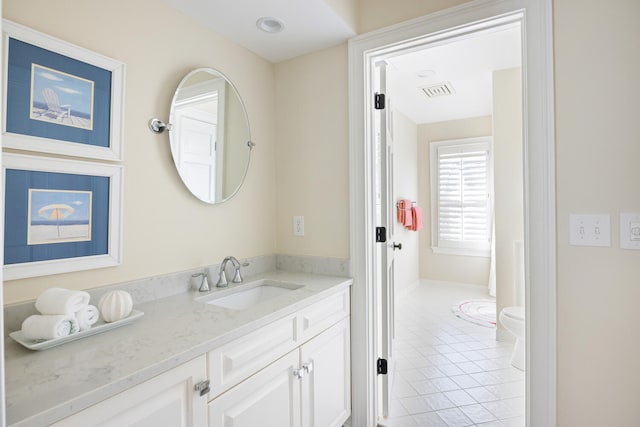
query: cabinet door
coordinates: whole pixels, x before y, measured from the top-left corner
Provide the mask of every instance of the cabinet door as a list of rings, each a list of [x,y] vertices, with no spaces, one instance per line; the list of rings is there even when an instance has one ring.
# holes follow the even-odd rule
[[[299,366],[299,353],[296,349],[213,400],[209,404],[209,427],[300,427],[300,381],[294,372]]]
[[[126,426],[147,427],[198,427],[206,425],[206,396],[202,396],[194,390],[195,384],[206,379],[206,358],[202,356],[195,359],[108,399],[75,414],[54,424],[57,427],[88,426],[105,426],[122,427]]]
[[[350,327],[349,318],[346,318],[302,346],[300,350],[301,366],[306,367],[307,375],[302,378],[301,402],[302,406],[302,427],[341,427],[350,414],[351,403],[350,380]]]

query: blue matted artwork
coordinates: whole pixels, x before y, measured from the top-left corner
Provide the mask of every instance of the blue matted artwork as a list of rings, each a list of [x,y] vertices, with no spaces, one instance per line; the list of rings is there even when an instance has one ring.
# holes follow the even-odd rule
[[[110,147],[111,96],[112,72],[104,69],[10,37],[8,45],[6,132],[103,147]],[[50,102],[51,110],[47,112],[47,99],[54,100],[58,102]]]
[[[5,265],[51,260],[56,260],[107,254],[109,249],[109,177],[11,169],[7,168],[5,177],[5,231],[4,250]],[[32,225],[33,212],[29,211],[34,202],[44,204],[46,196],[52,196],[57,192],[58,196],[51,199],[55,202],[47,205],[83,203],[86,208],[89,201],[88,194],[90,194],[90,209],[84,213],[80,212],[77,222],[82,222],[86,219],[90,219],[90,235],[78,241],[61,241],[48,243],[42,240],[36,244],[29,244],[29,230]],[[33,199],[33,190],[41,193]],[[47,207],[46,204],[37,209]]]

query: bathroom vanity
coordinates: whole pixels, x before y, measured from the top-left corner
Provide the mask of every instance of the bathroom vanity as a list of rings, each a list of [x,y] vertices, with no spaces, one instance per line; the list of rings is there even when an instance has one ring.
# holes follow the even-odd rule
[[[251,278],[229,290],[215,290],[205,298],[197,290],[137,305],[145,315],[130,325],[40,352],[29,351],[12,342],[6,342],[7,394],[7,413],[9,426],[143,425],[166,426],[306,426],[339,427],[350,417],[350,279],[338,277],[276,271]],[[250,287],[255,280],[304,285],[242,309],[231,309],[212,304],[216,292],[235,293],[233,288]]]

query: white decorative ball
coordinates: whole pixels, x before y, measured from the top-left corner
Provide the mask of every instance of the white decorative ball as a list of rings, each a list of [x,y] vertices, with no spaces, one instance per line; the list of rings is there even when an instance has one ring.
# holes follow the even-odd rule
[[[120,290],[114,290],[103,295],[98,302],[98,308],[105,322],[109,323],[123,319],[129,316],[132,310],[133,304],[131,296],[128,292]]]

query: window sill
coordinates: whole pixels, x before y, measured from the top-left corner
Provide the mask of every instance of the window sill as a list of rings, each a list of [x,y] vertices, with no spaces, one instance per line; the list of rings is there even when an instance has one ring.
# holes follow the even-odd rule
[[[468,256],[479,257],[490,258],[491,256],[490,250],[467,249],[463,248],[452,248],[438,247],[432,246],[432,250],[434,254],[448,255],[463,256]]]

